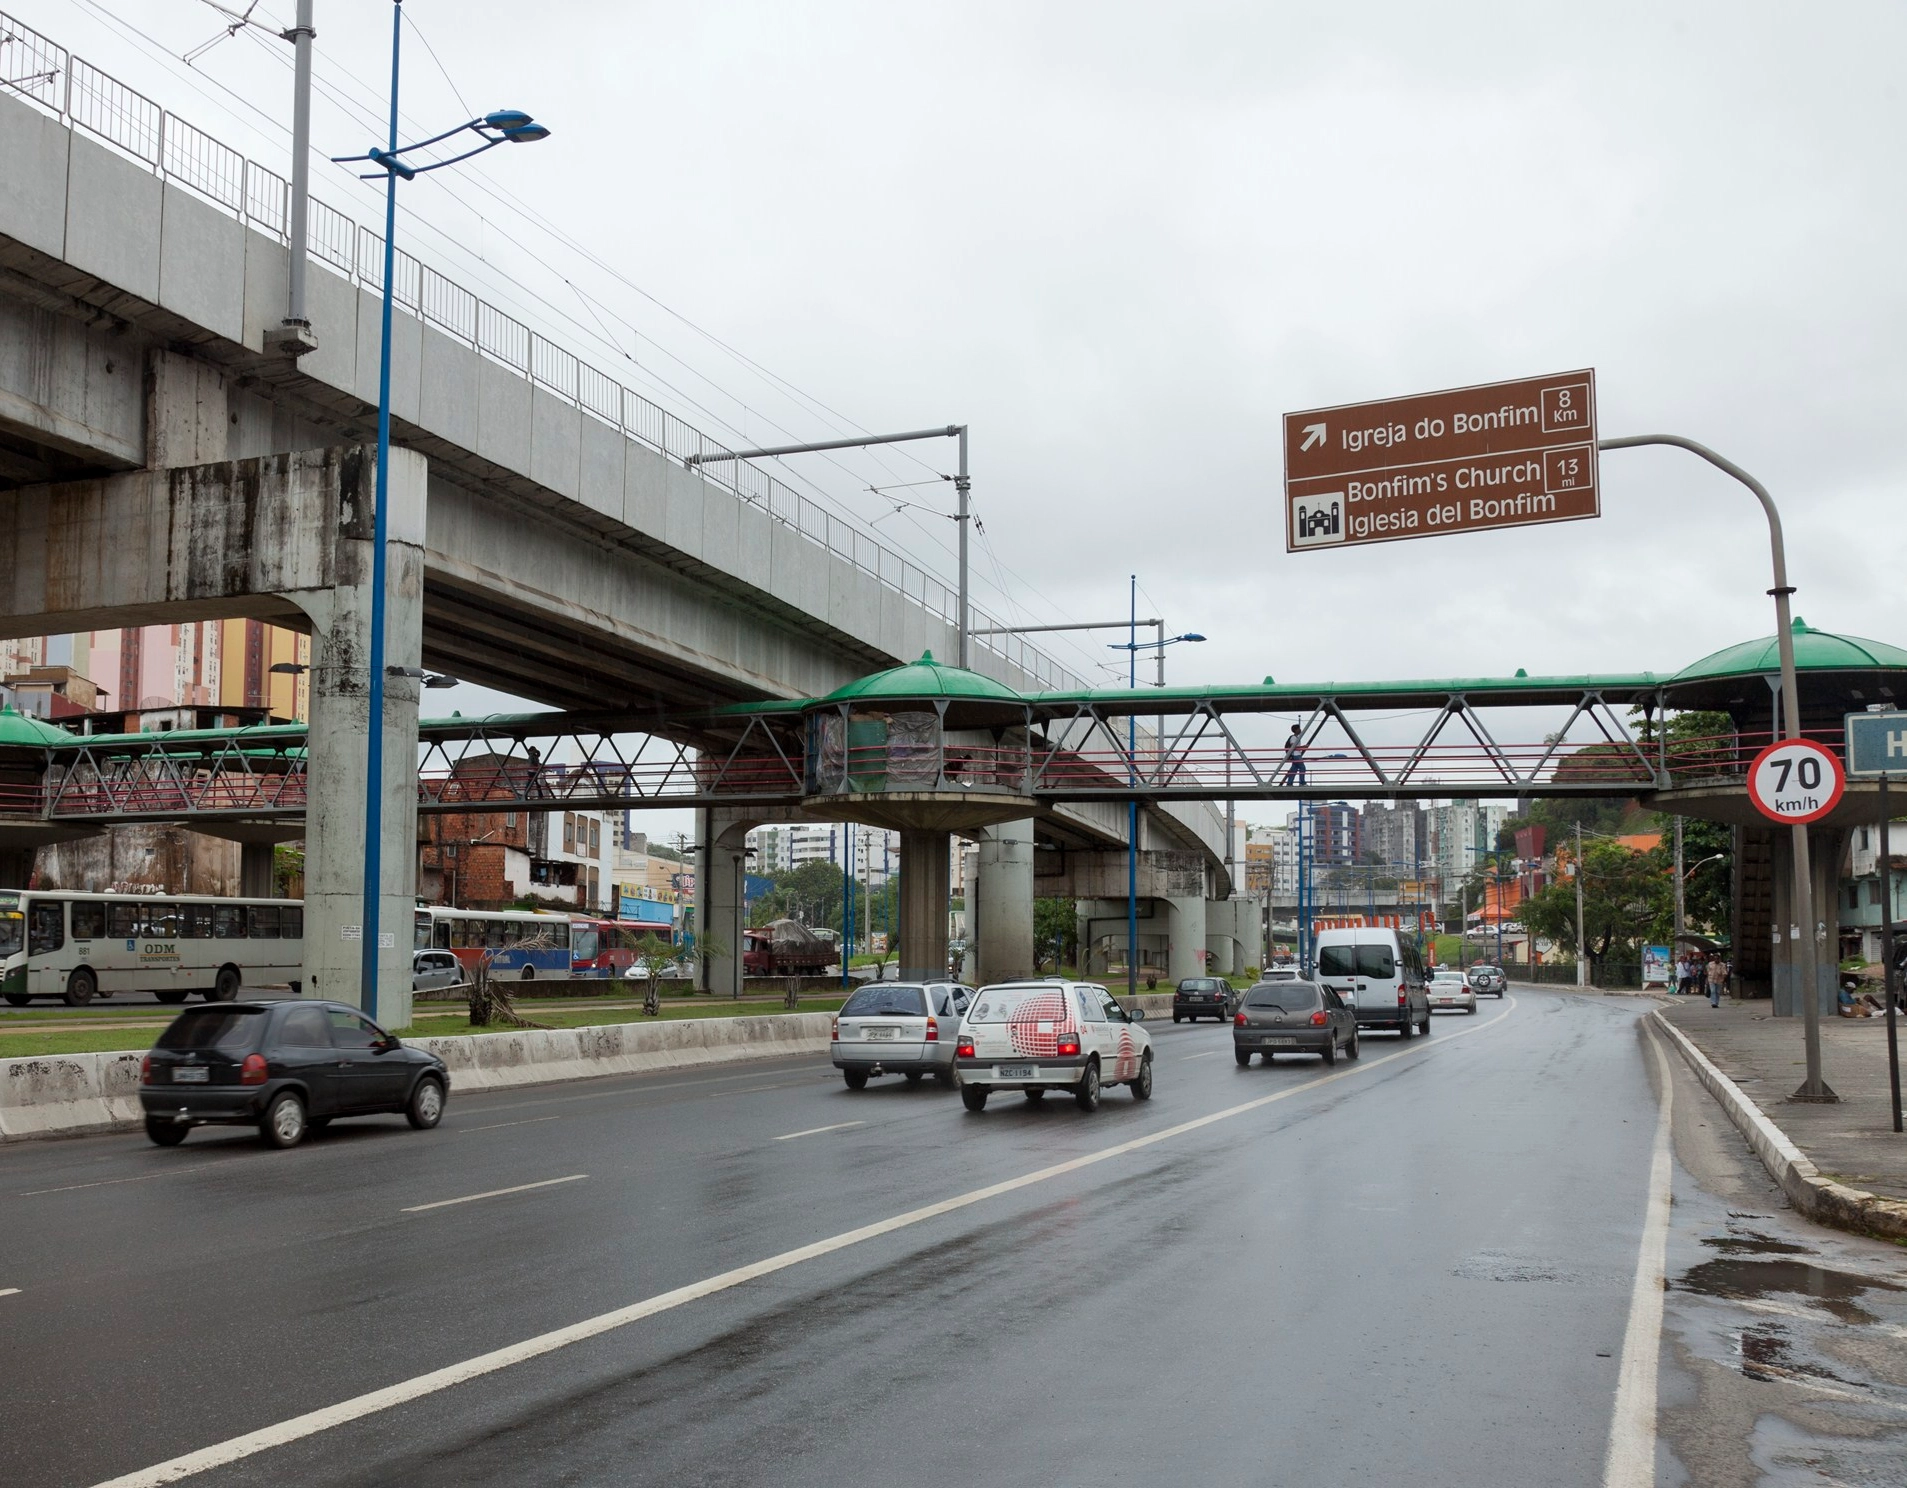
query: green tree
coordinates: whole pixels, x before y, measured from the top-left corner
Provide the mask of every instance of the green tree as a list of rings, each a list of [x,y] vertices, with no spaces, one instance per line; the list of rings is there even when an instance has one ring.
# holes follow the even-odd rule
[[[1520,910],[1522,920],[1534,935],[1546,937],[1597,965],[1612,959],[1637,960],[1642,943],[1665,940],[1672,915],[1672,873],[1660,848],[1638,853],[1614,841],[1587,839],[1579,869],[1583,886],[1585,946],[1577,945],[1575,882],[1563,878],[1525,902]]]
[[[1050,961],[1054,970],[1065,964],[1077,964],[1077,901],[1070,898],[1035,898],[1034,903],[1034,942],[1035,970],[1040,970]]]

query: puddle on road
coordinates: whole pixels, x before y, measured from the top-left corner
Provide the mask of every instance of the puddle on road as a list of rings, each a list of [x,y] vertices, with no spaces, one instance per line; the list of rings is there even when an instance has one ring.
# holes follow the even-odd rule
[[[1868,1278],[1802,1261],[1786,1259],[1755,1260],[1730,1257],[1706,1261],[1691,1268],[1669,1282],[1669,1289],[1731,1300],[1760,1300],[1780,1295],[1797,1296],[1817,1304],[1841,1322],[1867,1325],[1879,1321],[1879,1316],[1856,1301],[1870,1291],[1901,1292],[1903,1287],[1877,1278]],[[1788,1246],[1789,1250],[1807,1253],[1801,1246]]]
[[[1700,1244],[1731,1254],[1770,1254],[1811,1255],[1819,1253],[1809,1246],[1774,1239],[1765,1235],[1750,1231],[1745,1233],[1703,1237]]]

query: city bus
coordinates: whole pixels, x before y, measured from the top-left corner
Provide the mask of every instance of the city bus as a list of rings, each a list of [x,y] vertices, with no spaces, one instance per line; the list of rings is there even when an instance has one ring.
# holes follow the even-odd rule
[[[472,973],[480,957],[488,951],[492,974],[513,975],[528,980],[538,977],[567,977],[571,975],[571,917],[560,913],[507,910],[463,910],[437,906],[419,906],[416,910],[414,947],[452,950],[467,974]]]
[[[672,926],[624,920],[576,919],[572,921],[572,974],[581,977],[621,978],[640,957],[638,943],[652,936],[672,946]]]
[[[195,990],[209,1000],[232,1000],[246,986],[299,984],[302,975],[303,901],[160,894],[116,894],[33,890],[0,892],[0,993],[10,1005],[23,1006],[34,998],[58,998],[75,1007],[122,993],[151,992],[163,1003],[181,1003]]]

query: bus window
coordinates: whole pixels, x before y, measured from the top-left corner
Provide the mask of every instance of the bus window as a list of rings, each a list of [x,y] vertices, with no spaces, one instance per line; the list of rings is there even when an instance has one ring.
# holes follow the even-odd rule
[[[175,903],[149,903],[141,906],[139,934],[152,937],[174,938],[180,934],[180,906]]]
[[[483,944],[490,947],[500,947],[504,944],[505,922],[497,919],[491,919],[483,922]]]
[[[550,937],[555,947],[566,948],[570,945],[571,938],[569,921],[561,921],[550,927]]]
[[[106,906],[98,902],[73,902],[70,914],[71,933],[75,940],[89,940],[101,937],[105,934]]]
[[[303,912],[302,905],[286,905],[281,908],[283,938],[303,938]]]
[[[16,910],[0,911],[0,957],[13,955],[20,951],[22,943],[24,919],[21,913]]]
[[[132,903],[112,903],[107,906],[108,935],[114,938],[133,938],[139,934],[140,905]]]
[[[574,929],[572,937],[572,949],[573,959],[578,962],[591,962],[598,956],[599,938],[596,928],[586,926],[579,926]]]
[[[61,950],[65,941],[65,924],[66,902],[56,901],[30,901],[27,913],[27,947],[29,955]]]
[[[213,906],[209,904],[186,904],[184,908],[184,922],[183,935],[189,939],[207,939],[212,937],[212,926]]]
[[[216,939],[237,939],[246,937],[245,907],[241,905],[221,904],[214,906],[213,933]]]
[[[431,941],[431,917],[427,911],[419,910],[414,913],[414,926],[413,949],[429,948]]]
[[[249,938],[279,938],[281,934],[281,915],[278,907],[253,905],[248,908]]]
[[[438,920],[435,924],[435,948],[448,949],[452,946],[450,921]]]
[[[500,922],[501,944],[505,946],[515,945],[521,940],[524,927],[521,922],[510,920]]]

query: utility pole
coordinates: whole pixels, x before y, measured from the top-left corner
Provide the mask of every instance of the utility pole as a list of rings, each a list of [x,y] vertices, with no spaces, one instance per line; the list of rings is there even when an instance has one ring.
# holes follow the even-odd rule
[[[1674,880],[1673,913],[1673,929],[1671,951],[1671,977],[1679,958],[1686,927],[1684,864],[1684,821],[1678,814],[1673,820]]]
[[[288,216],[289,262],[287,313],[280,326],[266,331],[265,349],[295,358],[317,349],[317,340],[311,329],[306,306],[308,239],[309,172],[313,21],[313,0],[297,0],[295,23],[283,36],[294,44],[294,87],[292,165]]]
[[[1584,866],[1582,856],[1582,844],[1580,823],[1574,823],[1575,856],[1573,864],[1575,887],[1577,942],[1577,974],[1576,979],[1578,987],[1587,987],[1587,955],[1584,908]]]

